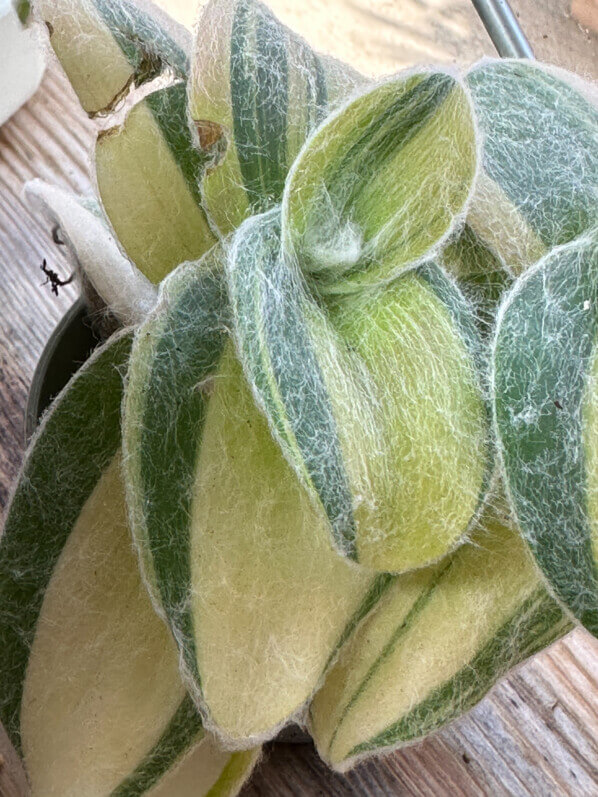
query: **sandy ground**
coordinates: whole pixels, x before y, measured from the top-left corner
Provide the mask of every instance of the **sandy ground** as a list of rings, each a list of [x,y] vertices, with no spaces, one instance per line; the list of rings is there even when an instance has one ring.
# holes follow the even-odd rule
[[[303,35],[316,49],[327,52],[348,62],[361,71],[372,76],[389,74],[405,67],[420,63],[472,63],[484,55],[495,55],[494,49],[472,5],[470,0],[300,0],[266,0],[268,4],[282,21]],[[582,27],[571,15],[571,0],[512,0],[511,4],[538,58],[575,71],[582,76],[598,78],[598,35]],[[157,0],[159,4],[190,28],[196,16],[196,0]]]

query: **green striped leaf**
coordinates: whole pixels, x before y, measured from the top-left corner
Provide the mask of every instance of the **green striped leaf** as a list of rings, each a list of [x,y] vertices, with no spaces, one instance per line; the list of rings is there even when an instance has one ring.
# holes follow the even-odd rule
[[[491,459],[488,437],[489,419],[480,380],[481,350],[472,312],[455,285],[433,264],[424,265],[382,289],[346,297],[322,311],[306,289],[298,267],[280,252],[280,218],[276,210],[244,222],[235,235],[228,260],[229,285],[237,344],[247,378],[285,456],[314,500],[326,513],[333,542],[341,553],[379,571],[403,571],[433,561],[457,544],[471,522],[486,491]]]
[[[253,386],[286,456],[304,482],[318,498],[329,520],[335,544],[344,555],[357,559],[356,532],[352,496],[339,433],[322,366],[318,360],[317,344],[312,340],[317,328],[325,326],[325,319],[316,318],[317,311],[303,289],[298,273],[287,266],[280,254],[280,211],[276,209],[264,216],[251,219],[240,228],[233,242],[229,261],[230,293],[241,357],[248,379]],[[347,402],[348,408],[355,407],[359,400],[357,385],[348,382],[345,390],[354,396],[354,402]]]
[[[309,133],[325,116],[328,109],[366,80],[347,66],[313,52],[303,40],[280,23],[266,6],[256,0],[212,0],[205,8],[198,25],[189,90],[190,114],[196,125],[200,147],[211,154],[217,165],[206,177],[203,188],[207,210],[221,233],[232,231],[248,215],[266,210],[280,201],[287,172]]]
[[[179,644],[184,673],[192,694],[219,732],[238,748],[273,735],[309,699],[346,628],[368,611],[380,590],[371,592],[377,581],[375,575],[354,568],[331,548],[324,516],[312,504],[280,452],[254,402],[226,332],[229,322],[221,252],[216,249],[200,263],[181,267],[163,283],[159,308],[137,332],[131,363],[124,415],[125,462],[129,505],[148,583]]]
[[[197,264],[187,264],[179,268],[161,285],[161,300],[156,310],[138,330],[129,369],[123,424],[127,496],[134,534],[138,544],[145,573],[154,601],[164,613],[184,654],[186,670],[197,677],[193,623],[188,594],[190,582],[189,520],[197,454],[201,441],[210,394],[226,342],[226,295],[220,272],[221,249],[218,244]]]
[[[477,161],[476,133],[470,100],[465,90],[453,76],[439,72],[420,72],[390,79],[359,96],[332,116],[312,135],[289,174],[283,201],[283,238],[286,248],[294,248],[301,267],[322,293],[344,293],[389,280],[418,261],[428,259],[452,231],[459,216],[464,213],[473,185]]]
[[[109,797],[137,797],[144,794],[150,797],[236,797],[250,777],[261,755],[261,747],[242,752],[230,753],[221,749],[214,737],[204,734],[199,742],[194,744],[185,755],[169,759],[167,749],[151,751],[150,760],[144,763],[111,793]],[[180,744],[185,727],[184,721],[185,715],[197,717],[197,711],[190,698],[186,698],[173,718],[171,729],[174,744]],[[161,767],[160,774],[156,767]]]
[[[509,669],[567,632],[572,626],[539,581],[519,535],[503,521],[486,516],[483,532],[477,532],[473,543],[461,547],[457,553],[439,565],[396,578],[373,611],[347,643],[310,707],[310,729],[322,758],[336,769],[346,770],[360,758],[416,741],[472,708]]]
[[[493,355],[494,409],[507,486],[522,532],[552,590],[574,616],[598,637],[598,415],[597,350],[598,322],[598,232],[554,250],[516,282],[500,310]]]
[[[3,655],[0,661],[2,669],[2,720],[12,741],[19,746],[19,717],[26,668],[45,591],[56,563],[85,502],[119,446],[119,409],[122,393],[122,378],[116,368],[124,366],[130,349],[130,336],[123,336],[80,372],[46,419],[30,452],[8,511],[1,544],[2,626]],[[37,555],[29,562],[19,562],[28,550],[38,546]],[[42,501],[35,494],[41,487],[46,500]],[[84,429],[87,443],[84,450],[80,444]],[[58,490],[63,502],[51,498]],[[71,443],[69,448],[60,444],[62,439]],[[44,528],[43,538],[37,531]],[[16,620],[12,623],[10,617],[14,613]],[[17,673],[17,677],[10,677],[11,672]]]
[[[459,287],[475,307],[479,327],[485,341],[494,329],[496,312],[501,298],[513,279],[498,256],[483,242],[470,225],[466,223],[459,237],[447,245],[440,256],[440,261],[445,270],[457,280]]]
[[[95,166],[98,189],[104,208],[123,247],[138,268],[152,282],[157,283],[179,263],[199,258],[214,244],[215,238],[209,227],[202,207],[199,185],[203,174],[204,160],[201,154],[194,148],[187,122],[185,83],[178,83],[149,95],[132,108],[123,124],[99,135],[95,155]]]
[[[131,334],[119,334],[94,354],[67,386],[49,411],[32,443],[8,511],[0,547],[0,717],[14,745],[22,753],[34,797],[78,797],[82,794],[128,797],[143,794],[205,794],[218,780],[232,758],[204,734],[200,719],[179,678],[176,648],[171,636],[151,607],[130,541],[120,469],[120,409],[123,390],[122,381],[131,346]],[[198,779],[194,792],[189,791],[188,778]],[[162,789],[169,782],[174,790]]]
[[[468,223],[512,271],[516,272],[537,261],[550,247],[568,242],[598,224],[598,110],[595,96],[592,102],[572,84],[575,80],[583,90],[582,80],[561,70],[552,69],[526,61],[482,61],[467,74],[467,84],[471,92],[483,141],[483,163],[476,197],[469,214]]]
[[[167,69],[179,77],[186,77],[189,67],[188,51],[191,41],[187,31],[150,4],[126,0],[35,0],[35,8],[48,28],[51,44],[85,111],[91,115],[111,110],[126,93],[132,84],[139,85],[156,77]]]

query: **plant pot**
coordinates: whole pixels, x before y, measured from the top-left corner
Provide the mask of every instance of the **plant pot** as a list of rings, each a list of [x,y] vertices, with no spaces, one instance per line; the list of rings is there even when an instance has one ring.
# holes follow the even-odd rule
[[[84,300],[80,297],[61,319],[52,333],[43,351],[35,370],[28,397],[25,418],[25,439],[27,443],[34,434],[41,416],[50,405],[54,397],[58,394],[101,341],[101,337],[95,330]],[[310,738],[298,725],[290,725],[280,732],[277,741],[288,743],[310,743]]]
[[[49,406],[53,398],[58,394],[101,341],[100,337],[94,330],[88,314],[84,300],[79,298],[61,319],[52,333],[43,351],[36,367],[29,392],[25,417],[25,438],[27,443],[33,435],[43,413]]]

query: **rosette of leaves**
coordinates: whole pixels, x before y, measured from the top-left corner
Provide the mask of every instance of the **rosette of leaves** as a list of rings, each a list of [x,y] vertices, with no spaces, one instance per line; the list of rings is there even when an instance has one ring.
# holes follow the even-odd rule
[[[247,221],[234,236],[227,265],[240,360],[287,459],[327,516],[336,549],[353,560],[381,571],[404,571],[439,558],[458,542],[476,513],[486,487],[490,455],[487,415],[480,372],[480,344],[469,304],[436,263],[434,258],[465,212],[475,176],[477,155],[473,114],[466,91],[455,77],[442,72],[418,72],[385,82],[365,92],[327,119],[308,141],[288,176],[281,211]]]
[[[329,117],[309,138],[287,177],[281,206],[245,220],[230,240],[210,251],[200,262],[180,268],[163,283],[157,310],[139,330],[132,355],[125,409],[126,469],[134,531],[153,598],[173,628],[180,645],[184,672],[206,717],[231,744],[242,747],[269,736],[305,705],[342,639],[370,607],[388,578],[374,571],[405,570],[438,559],[461,540],[476,515],[486,489],[489,468],[488,417],[479,371],[480,347],[469,304],[432,259],[465,211],[476,171],[477,148],[471,103],[460,81],[446,73],[418,72],[369,88]],[[301,242],[291,240],[294,226],[316,225],[322,193],[328,198],[329,228],[350,174],[362,182],[353,189],[355,208],[344,207],[353,224],[369,224],[369,238],[350,275],[338,277],[339,292],[321,301],[312,258],[300,265]],[[411,226],[407,216],[421,201],[421,181],[426,184],[421,220]],[[329,165],[324,186],[312,162],[320,156]],[[442,443],[433,466],[432,427]],[[387,232],[404,227],[402,241]],[[235,350],[226,332],[233,326]],[[431,380],[438,391],[430,398]]]
[[[308,724],[322,756],[335,768],[421,737],[468,710],[507,670],[567,631],[572,600],[563,591],[542,581],[517,533],[532,539],[517,489],[516,467],[536,465],[508,450],[502,415],[511,420],[508,390],[524,373],[511,357],[521,328],[514,325],[501,357],[507,373],[501,388],[496,343],[492,379],[488,379],[488,326],[494,324],[497,302],[514,274],[549,253],[529,274],[567,253],[585,263],[592,220],[593,159],[586,151],[596,132],[592,101],[564,75],[518,62],[486,62],[465,75],[421,68],[375,83],[312,49],[255,0],[212,1],[204,7],[192,38],[144,4],[120,0],[40,0],[35,11],[46,21],[52,45],[87,112],[103,118],[94,158],[99,204],[37,184],[28,190],[63,233],[77,265],[121,322],[136,327],[108,345],[123,345],[121,371],[126,377],[121,427],[116,423],[76,507],[84,515],[91,500],[116,513],[97,540],[119,535],[121,549],[101,561],[130,567],[122,585],[135,583],[148,629],[129,666],[158,648],[169,669],[175,647],[181,676],[156,675],[160,687],[148,695],[120,653],[106,659],[109,697],[122,713],[122,737],[134,736],[138,715],[127,703],[133,680],[153,714],[144,720],[155,747],[136,743],[137,766],[131,772],[117,768],[121,739],[106,746],[105,759],[122,780],[101,782],[94,793],[142,794],[179,771],[175,763],[212,730],[227,748],[248,751],[224,764],[224,788],[234,793],[256,757],[253,748],[292,719]],[[53,575],[65,553],[30,580],[42,612],[15,627],[12,608],[0,607],[0,628],[27,642],[0,701],[17,744],[31,705],[25,668],[57,678],[61,635],[43,635],[43,616],[53,603],[82,618],[94,579],[77,580],[72,567]],[[581,413],[574,451],[588,451],[584,551],[591,549],[592,392],[589,324],[575,374]],[[9,586],[20,572],[19,553],[30,530],[14,509],[4,576]],[[496,477],[493,411],[511,506],[501,509],[490,489]],[[54,777],[47,748],[27,729],[31,771]],[[72,512],[59,533],[67,549],[86,532]],[[552,121],[530,138],[525,113],[533,103]],[[117,595],[102,580],[92,598],[120,613]],[[61,789],[84,770],[70,759],[61,764]],[[60,433],[73,434],[59,402],[53,411]],[[71,467],[75,475],[96,458],[82,449]],[[51,463],[58,436],[52,433],[40,458]],[[551,153],[554,186],[537,167]],[[211,755],[198,754],[197,771],[213,772]],[[90,403],[94,423],[109,429],[102,410]],[[502,326],[516,302],[508,297],[498,317]],[[159,773],[154,781],[137,780],[140,766]],[[123,554],[131,532],[139,562]],[[66,715],[62,738],[79,743]],[[68,690],[52,686],[51,699],[71,700]],[[123,387],[112,371],[115,409]],[[121,463],[129,522],[123,518]],[[515,162],[526,172],[527,194],[522,188]],[[553,344],[540,333],[534,352]],[[179,746],[160,746],[172,730]],[[543,227],[541,202],[554,214]],[[84,657],[74,680],[88,677]]]

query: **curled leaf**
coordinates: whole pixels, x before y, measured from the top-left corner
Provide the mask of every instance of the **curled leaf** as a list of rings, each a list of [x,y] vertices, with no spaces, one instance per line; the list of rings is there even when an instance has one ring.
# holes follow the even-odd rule
[[[390,79],[355,98],[331,117],[311,136],[289,174],[283,201],[282,221],[284,248],[293,248],[301,268],[321,293],[346,293],[389,280],[407,268],[431,258],[465,213],[477,168],[477,144],[473,111],[467,91],[452,75],[440,72],[418,72]]]
[[[352,294],[321,308],[310,293],[297,266],[281,249],[279,212],[275,210],[244,222],[234,236],[227,264],[235,334],[245,374],[285,456],[316,503],[320,505],[328,517],[331,536],[339,551],[364,565],[383,571],[404,571],[437,559],[462,539],[485,494],[492,456],[488,439],[489,422],[481,379],[480,345],[471,310],[457,288],[435,264],[427,264],[374,291]]]

